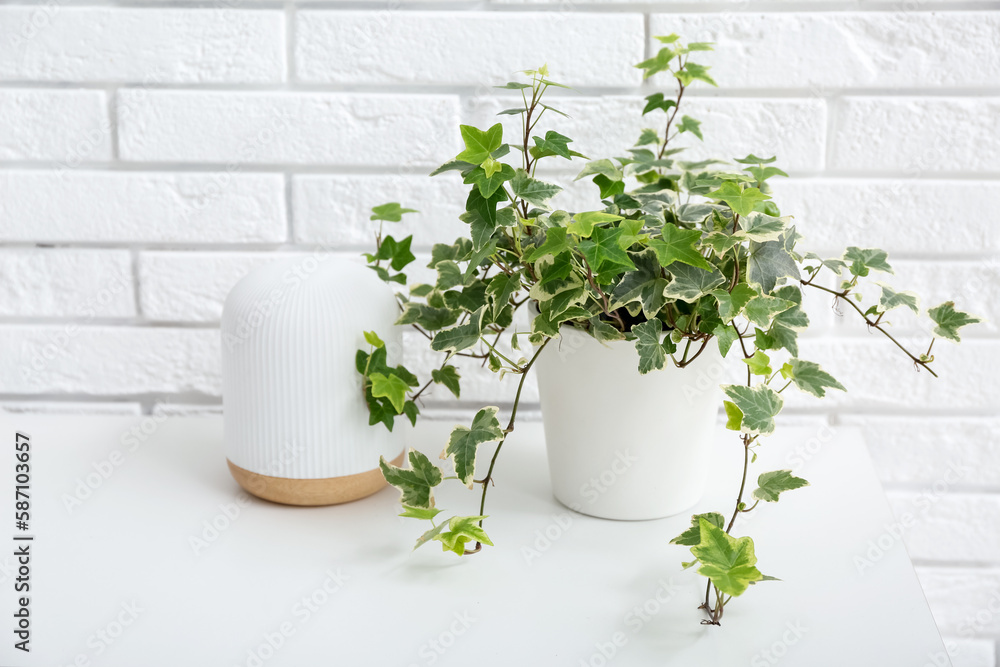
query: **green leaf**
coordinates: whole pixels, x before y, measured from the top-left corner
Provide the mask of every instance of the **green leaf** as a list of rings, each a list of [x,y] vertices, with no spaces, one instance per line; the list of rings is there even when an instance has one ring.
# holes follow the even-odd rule
[[[670,543],[685,546],[695,546],[701,543],[700,519],[704,519],[720,529],[725,525],[725,520],[723,516],[716,512],[710,512],[692,516],[692,526],[679,535],[671,540]]]
[[[411,448],[408,455],[410,469],[400,468],[387,463],[384,456],[380,458],[380,468],[387,483],[401,491],[401,503],[405,506],[427,509],[434,507],[434,501],[432,488],[440,484],[443,478],[442,472],[438,467],[433,465],[425,455]]]
[[[572,218],[572,222],[568,226],[568,231],[584,238],[590,237],[596,225],[611,222],[622,220],[623,216],[597,211],[576,213]]]
[[[446,365],[441,368],[432,371],[432,380],[438,384],[442,384],[450,390],[456,398],[460,398],[460,376],[456,368],[451,365]]]
[[[375,221],[400,222],[403,214],[417,212],[415,209],[402,208],[400,203],[392,202],[373,207],[371,210],[373,214],[369,219]]]
[[[737,332],[732,324],[718,324],[711,333],[715,336],[720,353],[724,357],[728,355],[729,351],[738,338]]]
[[[659,370],[665,367],[668,352],[660,340],[663,331],[662,324],[659,320],[653,319],[633,326],[631,331],[637,336],[635,344],[639,357],[639,363],[638,367],[640,374],[645,374],[653,370]]]
[[[444,551],[450,551],[460,555],[464,554],[468,542],[479,542],[486,545],[493,546],[493,544],[479,524],[487,516],[469,516],[465,517],[452,517],[447,524],[448,530],[437,534],[432,538],[441,542]]]
[[[803,391],[822,399],[826,393],[826,387],[846,391],[846,388],[831,375],[824,371],[817,363],[794,358],[782,367],[782,375],[787,379],[792,380],[796,387]]]
[[[678,71],[676,76],[685,86],[689,86],[694,80],[700,80],[714,86],[718,85],[708,73],[709,68],[695,63],[687,62],[682,70]]]
[[[752,492],[752,497],[767,502],[778,502],[779,494],[786,491],[804,487],[810,485],[806,480],[793,476],[790,470],[779,470],[761,474],[758,479],[758,488]]]
[[[936,325],[933,330],[935,335],[955,341],[960,343],[959,328],[969,325],[979,323],[981,319],[964,312],[955,310],[953,301],[948,301],[928,311],[928,315]]]
[[[700,131],[701,122],[686,115],[682,117],[681,121],[677,126],[678,132],[689,132],[693,134],[701,140],[703,140],[703,136],[701,130]]]
[[[727,420],[725,427],[727,430],[740,431],[744,415],[740,408],[730,401],[724,401],[724,407]]]
[[[659,109],[666,111],[673,107],[677,106],[675,101],[671,99],[665,99],[663,93],[655,93],[648,96],[645,99],[647,103],[642,111],[642,115],[645,115],[650,112]]]
[[[424,520],[430,520],[437,516],[442,510],[437,508],[421,508],[404,505],[402,506],[404,511],[397,516],[408,518],[414,518]]]
[[[730,322],[741,313],[748,302],[757,294],[755,290],[745,283],[738,283],[731,292],[724,290],[714,290],[710,293],[716,298],[719,307],[718,310],[720,318],[726,323]]]
[[[762,293],[767,294],[773,292],[779,279],[785,277],[799,278],[800,274],[796,262],[779,241],[772,241],[764,243],[751,242],[748,251],[747,281],[752,285],[759,287]]]
[[[750,299],[747,303],[744,309],[744,314],[747,319],[762,329],[766,329],[770,324],[775,315],[796,306],[794,302],[771,296],[764,294],[759,294]]]
[[[893,271],[887,260],[888,256],[885,251],[878,249],[863,249],[852,246],[846,249],[843,259],[848,265],[850,272],[854,275],[861,277],[869,275],[870,270],[874,270],[892,274]]]
[[[518,169],[511,183],[511,187],[514,195],[538,207],[549,209],[547,201],[563,189],[559,186],[531,178],[523,169]]]
[[[620,238],[623,232],[622,228],[594,228],[590,238],[581,242],[579,246],[580,251],[587,260],[594,273],[602,273],[609,265],[626,270],[635,270],[635,266],[628,254],[620,247]]]
[[[880,283],[876,283],[881,287],[881,296],[879,304],[883,312],[887,312],[895,308],[902,306],[909,308],[915,313],[919,314],[919,298],[917,294],[907,291],[896,291],[891,286]]]
[[[675,51],[669,47],[662,48],[654,57],[643,61],[635,65],[635,67],[644,70],[643,78],[647,79],[660,72],[666,71],[670,71],[669,65],[676,55]]]
[[[515,171],[511,166],[493,161],[494,168],[489,170],[484,166],[475,168],[464,176],[464,183],[476,185],[482,197],[487,198],[491,198],[497,192],[504,182],[511,180],[515,177]]]
[[[568,144],[572,142],[571,139],[552,130],[546,132],[544,139],[537,136],[531,137],[535,144],[531,151],[533,157],[538,158],[557,155],[563,157],[568,160],[572,160],[573,152],[568,148]]]
[[[476,453],[480,444],[496,441],[503,439],[504,433],[496,417],[499,408],[490,406],[482,409],[475,415],[471,427],[461,426],[456,426],[450,435],[448,443],[442,453],[441,458],[451,457],[454,461],[455,471],[460,480],[469,488],[473,487]]]
[[[652,129],[646,128],[641,131],[640,136],[636,143],[636,146],[656,145],[660,144],[661,140],[657,132]]]
[[[788,174],[779,168],[775,167],[769,167],[754,166],[743,169],[753,175],[759,185],[765,182],[770,178],[776,176],[788,177]]]
[[[702,296],[709,293],[716,287],[725,282],[725,276],[717,269],[713,267],[711,272],[685,264],[676,264],[669,269],[673,279],[665,292],[668,298],[677,299],[691,303],[698,300]]]
[[[370,254],[367,256],[369,261],[382,260],[388,260],[392,269],[399,271],[416,259],[410,249],[412,241],[412,235],[398,241],[391,236],[386,236],[382,241],[377,252],[374,255]]]
[[[371,392],[376,398],[383,397],[388,398],[391,403],[398,413],[402,413],[405,396],[410,387],[399,377],[393,374],[388,376],[381,373],[373,373],[369,377],[372,383]]]
[[[759,384],[751,388],[741,385],[723,385],[724,392],[731,398],[733,402],[743,413],[742,431],[751,434],[771,434],[775,428],[774,418],[780,411],[783,406],[783,401],[779,394],[763,384]]]
[[[444,529],[448,527],[448,523],[441,523],[428,530],[418,538],[413,548],[415,550],[421,546],[435,539]]]
[[[364,336],[365,340],[371,345],[376,348],[381,348],[385,345],[381,338],[375,332],[371,331],[365,331]]]
[[[749,585],[763,579],[763,575],[755,566],[757,560],[752,539],[748,537],[733,538],[722,529],[704,518],[699,519],[701,542],[691,548],[691,553],[700,561],[699,573],[708,577],[721,592],[731,596],[741,595]]]
[[[736,181],[724,181],[717,190],[710,192],[705,195],[709,199],[726,202],[735,213],[743,216],[750,215],[757,203],[770,199],[770,196],[763,193],[758,189],[753,187],[743,188]]]
[[[768,158],[760,158],[752,153],[743,158],[738,158],[734,159],[735,162],[743,164],[757,165],[764,164],[769,164],[775,162],[777,158],[773,156]]]
[[[661,230],[662,239],[652,238],[648,244],[656,253],[660,266],[667,267],[677,261],[708,271],[713,271],[714,267],[701,255],[697,247],[701,238],[701,232],[697,230],[688,230],[682,229],[672,224],[664,224]]]
[[[749,367],[752,374],[766,377],[770,375],[773,371],[770,365],[770,358],[763,352],[759,350],[755,350],[753,356],[749,358],[744,358],[742,361]]]
[[[460,125],[461,134],[466,147],[455,159],[478,165],[490,158],[492,152],[501,147],[503,130],[501,123],[497,123],[487,130],[483,131],[468,125]]]

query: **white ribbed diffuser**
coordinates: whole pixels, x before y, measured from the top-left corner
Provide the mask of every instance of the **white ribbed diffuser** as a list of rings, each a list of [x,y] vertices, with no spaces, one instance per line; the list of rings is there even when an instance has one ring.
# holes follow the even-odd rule
[[[390,363],[398,363],[401,346],[400,329],[393,324],[399,313],[393,293],[368,267],[326,254],[281,261],[255,270],[236,285],[226,300],[222,320],[223,396],[226,452],[232,474],[248,492],[268,500],[296,505],[323,505],[351,501],[374,493],[385,485],[377,466],[380,456],[398,463],[404,447],[400,433],[389,433],[383,426],[369,426],[362,379],[355,366],[356,350],[369,349],[362,332],[375,331],[385,341]]]

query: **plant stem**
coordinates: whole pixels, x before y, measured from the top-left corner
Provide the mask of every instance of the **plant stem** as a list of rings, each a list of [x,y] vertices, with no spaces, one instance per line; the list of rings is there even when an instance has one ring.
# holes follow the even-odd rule
[[[499,453],[505,442],[507,437],[514,429],[514,425],[525,380],[532,366],[551,339],[546,337],[522,371],[512,408],[511,416],[502,438],[498,444],[492,456],[486,476],[478,482],[482,484],[482,492],[479,510],[479,515],[483,517],[487,492],[492,479],[493,472]],[[473,549],[465,551],[465,555],[470,555],[481,550],[482,544],[478,541]],[[484,520],[480,519],[479,524],[481,529]]]
[[[810,286],[833,295],[838,299],[845,301],[860,314],[868,326],[877,330],[892,342],[910,358],[914,364],[922,367],[928,371],[934,378],[939,376],[930,368],[929,363],[921,359],[914,355],[876,321],[872,321],[856,303],[852,299],[847,298],[848,290],[838,291],[822,286],[800,280],[801,284]]]

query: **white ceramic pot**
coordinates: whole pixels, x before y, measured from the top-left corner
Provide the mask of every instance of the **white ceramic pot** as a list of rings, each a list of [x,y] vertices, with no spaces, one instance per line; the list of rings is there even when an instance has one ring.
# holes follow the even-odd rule
[[[560,338],[550,341],[535,364],[544,423],[551,480],[555,497],[568,508],[596,517],[624,520],[654,519],[680,513],[697,503],[705,489],[722,393],[720,387],[724,377],[724,361],[714,340],[689,366],[679,370],[670,363],[662,370],[640,375],[634,342],[620,341],[602,344],[582,331],[563,326]]]
[[[394,433],[368,424],[369,412],[363,397],[363,379],[354,366],[356,351],[370,349],[362,333],[375,330],[386,342],[390,365],[400,363],[401,329],[393,324],[399,313],[392,291],[368,267],[333,256],[319,254],[285,260],[256,269],[233,288],[225,303],[222,326],[223,395],[226,453],[232,475],[249,492],[266,499],[293,505],[322,505],[350,501],[373,493],[385,485],[378,467],[379,457],[399,463],[404,447],[398,422]]]

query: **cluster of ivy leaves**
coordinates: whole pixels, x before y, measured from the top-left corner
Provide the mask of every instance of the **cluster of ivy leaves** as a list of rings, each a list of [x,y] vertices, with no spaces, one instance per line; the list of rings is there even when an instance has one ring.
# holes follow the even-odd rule
[[[675,145],[681,134],[702,140],[701,122],[679,113],[685,90],[696,82],[716,86],[706,67],[690,60],[691,54],[712,49],[708,43],[684,43],[674,35],[657,38],[663,45],[655,56],[637,65],[647,77],[667,72],[677,86],[672,96],[661,92],[648,95],[642,114],[663,129],[645,129],[622,157],[590,159],[573,149],[571,137],[536,127],[541,118],[563,113],[543,101],[547,90],[566,87],[549,79],[546,68],[524,71],[525,80],[499,86],[519,94],[522,104],[500,113],[520,119],[520,129],[509,142],[502,122],[487,128],[460,126],[465,149],[431,175],[455,172],[469,188],[462,219],[469,232],[451,243],[434,244],[428,266],[436,276],[432,283],[408,283],[403,270],[413,259],[410,236],[400,241],[379,231],[368,261],[384,280],[408,285],[397,324],[413,326],[443,358],[424,385],[403,367],[388,367],[379,339],[372,332],[372,348],[357,355],[373,422],[391,427],[397,414],[415,421],[421,394],[434,384],[460,396],[459,358],[478,360],[497,373],[525,376],[541,348],[565,326],[583,330],[601,342],[627,341],[635,346],[640,373],[691,364],[707,345],[715,345],[724,357],[734,352],[745,363],[747,383],[724,385],[727,428],[740,433],[747,457],[773,430],[789,385],[819,398],[844,387],[816,363],[799,357],[798,337],[810,324],[802,305],[804,289],[819,289],[852,306],[869,326],[890,336],[884,316],[897,307],[919,311],[917,296],[880,283],[877,303],[860,305],[859,279],[892,271],[884,251],[850,246],[839,258],[825,258],[799,250],[800,234],[772,198],[769,179],[787,176],[770,158],[751,154],[733,161],[681,159],[684,149]],[[386,480],[401,491],[404,515],[432,522],[416,544],[439,541],[444,550],[467,554],[467,543],[492,544],[483,529],[483,506],[493,467],[479,480],[475,470],[478,447],[491,442],[501,447],[515,420],[502,429],[494,406],[477,412],[470,426],[456,426],[442,454],[455,468],[450,476],[417,451],[409,454],[409,470],[381,462]],[[736,515],[808,483],[785,469],[760,474],[752,507],[740,496],[728,527],[721,513],[700,514],[675,543],[689,546],[699,569],[717,593],[717,607],[706,601],[716,623],[727,600],[767,577],[757,570],[752,538],[729,535]],[[562,188],[537,176],[539,163],[586,160],[576,179],[589,179],[596,188],[594,210],[568,211],[552,205]],[[432,489],[446,479],[457,479],[468,487],[483,486],[479,512],[437,523]],[[948,302],[929,310],[936,336],[959,341],[959,328],[979,321]],[[372,220],[398,223],[409,210],[395,203],[373,208]],[[931,353],[914,354],[892,339],[917,365],[930,370]],[[515,313],[528,303],[533,309],[531,325],[521,330]],[[815,282],[822,271],[841,282],[836,288]]]

